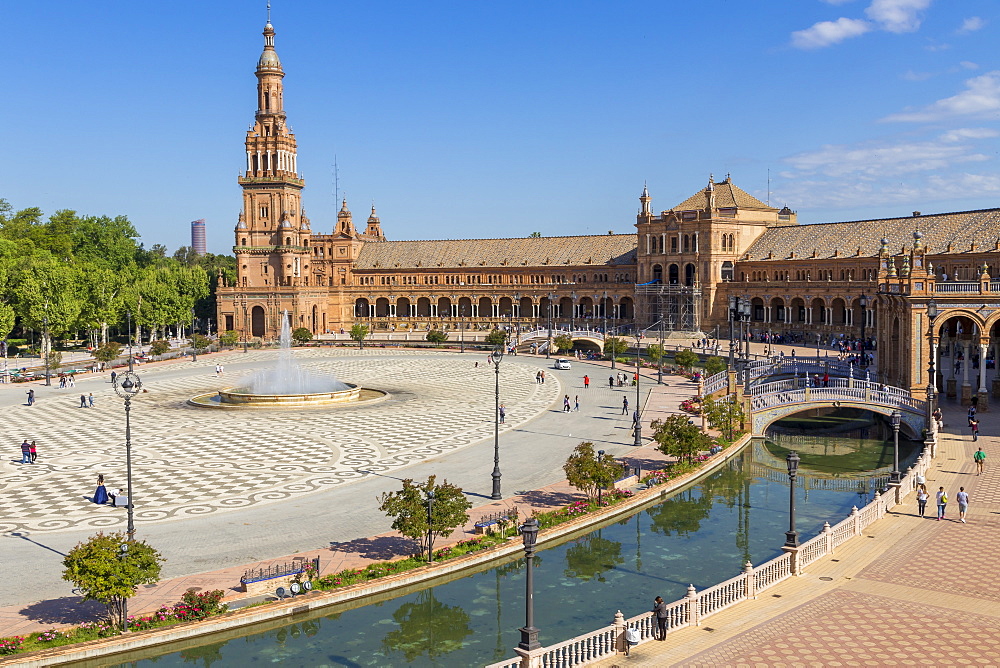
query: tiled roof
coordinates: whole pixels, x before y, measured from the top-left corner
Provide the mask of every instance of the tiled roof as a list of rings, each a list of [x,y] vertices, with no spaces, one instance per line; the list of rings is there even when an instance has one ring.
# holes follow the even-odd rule
[[[736,207],[746,209],[755,209],[776,210],[752,196],[732,183],[731,179],[727,177],[723,182],[714,184],[715,200],[716,207],[723,208]],[[671,209],[677,211],[703,210],[708,207],[708,193],[703,189]]]
[[[870,220],[814,224],[770,228],[748,248],[749,260],[767,260],[770,252],[772,260],[787,260],[794,251],[796,258],[811,257],[815,250],[818,258],[831,258],[838,250],[841,257],[857,255],[860,247],[860,257],[878,256],[882,238],[888,239],[890,252],[897,255],[905,245],[908,250],[913,244],[915,231],[920,231],[925,249],[932,254],[948,253],[948,243],[953,243],[952,253],[971,252],[971,243],[978,243],[978,252],[993,249],[1000,235],[1000,209],[982,210]]]
[[[547,267],[597,265],[634,265],[636,261],[637,238],[635,234],[526,238],[412,241],[389,241],[364,244],[355,263],[355,269],[398,268],[435,268],[464,269],[487,267]]]

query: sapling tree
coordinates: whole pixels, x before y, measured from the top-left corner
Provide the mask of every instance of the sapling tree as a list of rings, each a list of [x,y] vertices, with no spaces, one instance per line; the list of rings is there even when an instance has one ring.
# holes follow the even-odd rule
[[[587,495],[589,501],[593,501],[598,495],[598,490],[607,487],[620,477],[623,472],[623,465],[616,461],[612,455],[606,453],[601,455],[596,452],[592,442],[581,442],[569,457],[563,467],[569,484],[583,492]]]
[[[392,528],[418,543],[424,554],[433,543],[434,535],[446,537],[452,534],[456,528],[465,524],[469,518],[467,512],[471,506],[462,489],[445,481],[439,484],[436,481],[436,476],[432,475],[424,483],[416,483],[411,479],[404,479],[402,490],[385,493],[378,497],[379,509],[393,519]],[[433,491],[434,498],[430,507],[430,524],[428,524],[428,494]]]

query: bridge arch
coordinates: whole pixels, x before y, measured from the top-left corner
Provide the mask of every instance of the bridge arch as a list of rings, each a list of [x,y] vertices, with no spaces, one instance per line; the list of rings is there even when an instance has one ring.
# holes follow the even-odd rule
[[[786,403],[771,407],[766,410],[753,412],[752,421],[753,434],[759,437],[765,434],[770,426],[781,419],[819,408],[855,408],[889,417],[894,410],[900,410],[901,415],[900,432],[910,438],[918,441],[923,438],[922,432],[925,427],[925,417],[922,411],[856,400],[812,400]]]

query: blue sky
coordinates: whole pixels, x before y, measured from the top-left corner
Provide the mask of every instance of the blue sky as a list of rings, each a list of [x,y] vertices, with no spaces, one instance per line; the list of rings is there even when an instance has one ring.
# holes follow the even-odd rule
[[[305,206],[315,232],[330,232],[335,219],[333,164],[337,156],[341,191],[362,223],[374,199],[387,237],[401,240],[631,232],[641,186],[648,181],[655,211],[669,209],[703,186],[711,172],[760,197],[773,203],[797,209],[802,223],[1000,207],[1000,36],[1000,4],[992,0],[785,0],[617,2],[430,2],[273,0],[277,50],[285,69],[285,108],[299,144],[299,168],[306,178]],[[261,50],[265,2],[214,0],[198,3],[40,1],[5,4],[4,160],[0,161],[0,195],[16,206],[130,216],[147,246],[159,242],[173,250],[189,243],[189,220],[207,219],[210,251],[228,253],[241,200],[235,177],[246,161],[242,143],[255,110],[255,64]]]

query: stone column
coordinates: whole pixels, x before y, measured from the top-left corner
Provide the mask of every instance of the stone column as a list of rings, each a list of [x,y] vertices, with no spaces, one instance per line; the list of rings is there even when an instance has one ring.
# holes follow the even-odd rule
[[[950,341],[950,375],[945,382],[947,398],[954,398],[957,396],[956,389],[957,381],[955,375],[955,365],[958,347],[958,341],[956,339]]]
[[[931,357],[934,361],[934,377],[929,380],[933,386],[935,394],[938,394],[940,390],[937,381],[937,375],[940,368],[939,365],[940,361],[938,355],[938,344],[936,339],[931,342]]]
[[[979,345],[979,362],[980,366],[979,373],[979,380],[977,406],[978,412],[988,412],[989,408],[989,395],[986,384],[986,358],[988,346],[988,339],[981,339]]]
[[[971,365],[971,352],[972,346],[970,342],[962,342],[963,353],[962,368],[962,380],[960,401],[962,406],[967,406],[971,404],[971,398],[972,390],[969,378],[969,369]]]

